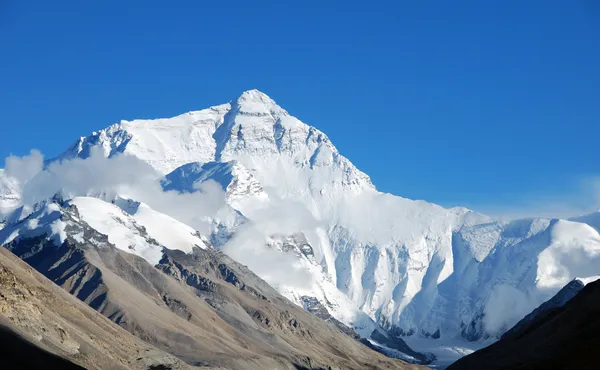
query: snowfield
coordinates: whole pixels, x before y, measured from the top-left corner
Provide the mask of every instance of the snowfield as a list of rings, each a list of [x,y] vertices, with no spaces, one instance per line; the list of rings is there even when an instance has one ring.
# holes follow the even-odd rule
[[[205,242],[194,229],[170,217],[155,211],[143,204],[124,201],[118,202],[126,211],[115,205],[96,198],[84,197],[75,197],[70,203],[77,207],[81,219],[99,232],[108,236],[110,242],[120,249],[140,256],[147,260],[154,265],[162,258],[162,246],[172,249],[177,249],[190,253],[194,247],[206,248]]]

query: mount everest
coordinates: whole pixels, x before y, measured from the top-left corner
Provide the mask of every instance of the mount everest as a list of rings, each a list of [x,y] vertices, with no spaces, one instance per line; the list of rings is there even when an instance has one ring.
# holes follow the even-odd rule
[[[191,253],[195,247],[203,249],[213,245],[249,268],[294,303],[309,310],[317,303],[338,321],[350,327],[373,345],[385,347],[392,355],[414,360],[418,355],[403,345],[403,340],[421,350],[435,352],[440,343],[470,343],[476,348],[497,338],[576,277],[587,278],[600,274],[600,227],[598,213],[568,220],[539,218],[507,221],[494,220],[465,208],[445,208],[422,201],[415,201],[379,192],[368,177],[342,156],[324,133],[292,116],[261,91],[248,90],[232,102],[164,119],[123,121],[79,139],[59,157],[44,162],[34,154],[0,172],[0,209],[3,215],[2,245],[24,236],[49,235],[60,242],[80,237],[60,222],[59,210],[47,201],[56,195],[76,206],[80,218],[124,252],[136,254],[155,266],[162,258],[162,246]]]

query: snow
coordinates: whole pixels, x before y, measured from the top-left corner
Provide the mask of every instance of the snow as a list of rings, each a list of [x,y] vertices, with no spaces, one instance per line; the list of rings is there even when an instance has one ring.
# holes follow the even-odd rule
[[[460,358],[469,354],[477,350],[492,344],[491,340],[476,342],[470,342],[464,339],[451,339],[431,340],[412,336],[404,339],[410,347],[415,350],[423,353],[427,352],[435,355],[436,359],[432,364],[428,364],[428,367],[435,369],[444,369]]]
[[[69,213],[68,221],[63,221],[65,210],[55,202],[47,201],[37,205],[37,209],[22,219],[16,219],[0,231],[0,246],[9,243],[17,238],[30,238],[44,235],[53,241],[56,246],[62,245],[68,236],[81,243],[85,242],[83,231],[72,232],[67,236],[67,227],[70,223],[83,221],[97,231],[107,236],[109,241],[123,251],[137,255],[156,265],[162,257],[162,248],[177,249],[189,253],[196,247],[204,249],[209,245],[207,239],[201,236],[192,228],[168,216],[158,212],[141,203],[136,203],[134,208],[128,201],[121,199],[116,204],[129,205],[128,210],[134,213],[129,214],[115,204],[91,197],[75,197],[67,202],[64,206],[68,207],[72,206],[76,207],[77,213]]]
[[[107,157],[122,153],[130,153],[147,162],[161,173],[165,174],[184,164],[196,161],[205,162],[214,159],[215,142],[212,138],[216,125],[230,108],[229,104],[192,112],[168,119],[122,121],[107,128],[94,133],[88,137],[83,137],[58,159],[78,157],[88,158],[91,148],[100,145]]]
[[[165,191],[174,190],[181,192],[194,192],[198,190],[201,184],[207,181],[213,181],[217,182],[226,194],[228,202],[238,208],[243,208],[243,204],[249,201],[264,201],[268,199],[268,195],[263,190],[261,184],[253,177],[252,172],[236,161],[231,161],[227,162],[208,162],[203,164],[198,162],[189,163],[178,168],[166,175],[162,182],[162,186]]]
[[[32,238],[44,235],[47,235],[49,239],[53,241],[56,246],[61,246],[67,238],[65,230],[66,223],[61,220],[61,208],[54,203],[48,202],[44,202],[39,208],[32,213],[26,218],[22,220],[15,220],[14,223],[8,223],[0,232],[0,246],[9,243],[18,238]]]
[[[144,258],[153,264],[157,264],[162,257],[162,247],[156,243],[152,243],[148,240],[148,236],[144,235],[144,231],[136,221],[116,206],[98,199],[85,197],[75,197],[71,203],[77,207],[82,220],[101,233],[107,235],[109,242],[113,244],[118,248],[129,253],[135,254]]]
[[[82,220],[101,233],[107,235],[110,242],[120,249],[140,256],[155,264],[162,258],[162,247],[164,246],[170,249],[178,249],[190,253],[194,247],[206,248],[204,242],[200,237],[195,235],[195,231],[188,226],[181,223],[170,217],[155,211],[143,204],[138,205],[136,213],[132,216],[128,214],[116,205],[95,198],[85,197],[76,197],[71,202],[78,210]]]
[[[154,210],[142,203],[138,208],[136,212],[132,215],[137,223],[145,228],[149,236],[168,248],[180,250],[190,253],[194,247],[198,247],[202,249],[206,248],[207,240],[199,235],[194,229],[178,221],[173,218]]]
[[[71,202],[78,210],[82,220],[101,233],[107,235],[111,243],[121,250],[141,256],[153,264],[157,264],[162,257],[162,246],[172,249],[177,249],[190,253],[194,247],[207,248],[203,241],[192,228],[170,217],[155,211],[144,204],[139,204],[134,214],[130,215],[116,205],[92,197],[76,197]]]
[[[14,178],[6,174],[5,170],[0,169],[0,222],[13,210],[19,206],[20,196],[19,186],[19,182]]]

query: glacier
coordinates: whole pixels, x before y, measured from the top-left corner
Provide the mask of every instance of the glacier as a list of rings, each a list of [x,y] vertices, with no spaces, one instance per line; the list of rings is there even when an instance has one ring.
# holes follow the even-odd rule
[[[75,159],[90,159],[97,151],[105,158],[124,156],[134,157],[151,166],[163,191],[190,194],[203,191],[202,186],[214,182],[224,191],[228,217],[215,213],[207,217],[211,228],[197,232],[184,215],[171,210],[162,214],[127,194],[85,194],[109,200],[125,212],[104,209],[91,198],[74,198],[90,224],[101,232],[105,227],[117,227],[103,218],[111,214],[130,226],[123,230],[105,229],[106,234],[119,236],[113,242],[153,262],[158,255],[152,246],[130,250],[137,237],[130,232],[142,226],[160,244],[182,250],[209,241],[252,269],[295,303],[302,306],[308,297],[314,297],[337,319],[367,338],[379,330],[429,349],[440,343],[465,342],[465,348],[476,347],[495,339],[576,277],[587,278],[600,274],[600,217],[594,214],[568,220],[537,218],[506,221],[497,220],[462,207],[446,208],[424,201],[417,201],[378,191],[369,178],[338,151],[326,134],[294,117],[259,90],[250,90],[228,103],[163,119],[123,121],[80,138],[62,154],[48,163],[66,163]],[[19,205],[18,182],[0,172],[0,198],[7,209]],[[303,283],[285,277],[297,270],[302,271]]]

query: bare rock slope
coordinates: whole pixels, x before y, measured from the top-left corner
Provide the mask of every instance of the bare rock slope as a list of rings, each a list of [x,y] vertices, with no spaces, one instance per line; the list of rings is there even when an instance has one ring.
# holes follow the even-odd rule
[[[188,368],[186,364],[174,357],[138,339],[92,309],[44,277],[6,249],[0,248],[0,327],[1,353],[0,368],[36,369],[44,368],[79,369],[152,369],[162,365],[171,369]]]

